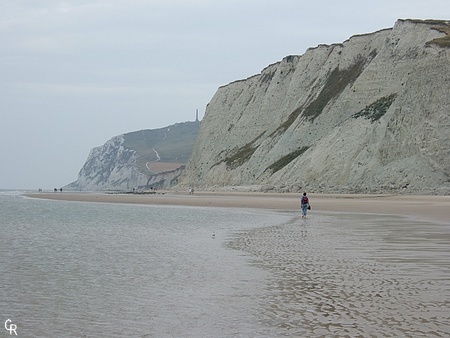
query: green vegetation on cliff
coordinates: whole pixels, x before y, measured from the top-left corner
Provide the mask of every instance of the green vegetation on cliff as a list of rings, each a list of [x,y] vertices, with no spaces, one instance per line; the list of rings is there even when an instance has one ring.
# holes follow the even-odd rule
[[[432,40],[427,42],[427,45],[434,44],[435,44],[443,48],[450,48],[450,23],[449,21],[439,20],[427,19],[429,20],[409,20],[412,22],[422,24],[426,24],[431,25],[431,29],[433,29],[445,34],[447,34],[445,36],[438,38]]]
[[[351,117],[356,118],[363,117],[368,119],[372,122],[379,120],[387,111],[395,99],[398,94],[392,94],[389,96],[381,98],[366,107]]]
[[[441,47],[446,48],[450,48],[450,24],[446,23],[432,28],[446,34],[445,36],[438,38],[434,39],[428,43],[432,43],[436,44]]]
[[[324,86],[317,97],[303,110],[303,115],[312,121],[319,116],[331,100],[341,94],[347,86],[357,79],[363,71],[366,60],[360,57],[352,66],[347,69],[343,69],[335,68],[328,77]],[[374,50],[369,56],[372,60],[376,54]]]
[[[155,162],[157,161],[171,163],[180,163],[185,164],[192,152],[195,141],[199,131],[200,122],[185,122],[176,124],[163,128],[157,129],[136,131],[124,134],[125,141],[124,146],[125,148],[136,151],[138,155],[137,166],[138,170],[143,173],[148,173],[146,166],[146,162]]]
[[[234,150],[232,155],[227,156],[226,158],[215,164],[217,165],[223,162],[225,162],[227,169],[235,169],[242,165],[250,159],[258,147],[256,144],[259,139],[261,138],[264,132],[259,135],[253,140],[247,144],[241,147]]]
[[[304,153],[309,147],[303,147],[290,153],[286,155],[268,167],[265,171],[270,170],[273,174],[282,169],[287,165],[293,161],[295,159]]]
[[[365,65],[377,55],[377,51],[374,50],[369,54],[367,59],[360,57],[357,59],[353,65],[346,69],[340,69],[337,67],[332,71],[331,71],[318,95],[306,106],[301,106],[293,111],[289,116],[288,119],[277,128],[272,135],[280,134],[287,130],[296,120],[301,113],[307,119],[313,121],[321,114],[323,110],[331,101],[339,96],[345,89],[345,88],[356,80],[364,70]]]

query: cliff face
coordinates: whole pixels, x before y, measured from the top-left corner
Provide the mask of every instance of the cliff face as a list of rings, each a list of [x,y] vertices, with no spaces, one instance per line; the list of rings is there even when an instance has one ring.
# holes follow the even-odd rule
[[[273,189],[282,191],[371,192],[401,191],[415,193],[450,193],[450,112],[450,48],[441,42],[448,31],[448,22],[399,20],[392,29],[386,29],[370,34],[354,36],[341,44],[323,45],[308,50],[304,55],[288,57],[267,67],[258,75],[220,87],[208,105],[193,152],[181,180],[181,187],[194,186],[201,188],[254,185],[264,189]]]
[[[64,188],[68,189],[85,190],[129,190],[140,187],[169,188],[178,183],[178,178],[185,167],[186,162],[192,151],[193,145],[198,133],[200,124],[198,120],[194,122],[179,123],[164,128],[131,132],[114,137],[103,145],[92,149],[87,160],[80,171],[77,180]]]
[[[138,156],[136,151],[128,149],[123,146],[125,139],[123,134],[112,138],[102,146],[98,147],[92,149],[85,164],[83,166],[79,173],[77,181],[69,185],[68,188],[86,190],[130,189],[147,183],[147,177],[136,169],[136,161]]]

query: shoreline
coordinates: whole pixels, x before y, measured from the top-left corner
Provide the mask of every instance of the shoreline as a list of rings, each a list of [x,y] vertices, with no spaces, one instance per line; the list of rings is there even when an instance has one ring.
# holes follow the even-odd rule
[[[219,192],[199,191],[192,194],[170,191],[164,191],[153,194],[130,194],[95,192],[47,192],[25,193],[25,197],[53,200],[107,203],[185,206],[204,207],[244,208],[273,210],[296,211],[300,212],[300,194],[286,193],[231,192]],[[410,195],[388,195],[384,194],[370,195],[348,194],[320,194],[313,193],[308,194],[312,209],[309,213],[320,212],[363,214],[378,214],[395,215],[447,224],[450,224],[450,196]]]

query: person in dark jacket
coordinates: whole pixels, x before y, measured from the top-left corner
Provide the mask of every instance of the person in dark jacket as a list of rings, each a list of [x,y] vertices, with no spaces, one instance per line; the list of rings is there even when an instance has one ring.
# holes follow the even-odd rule
[[[301,204],[302,214],[302,218],[306,218],[307,212],[307,211],[310,207],[309,206],[309,200],[307,196],[306,192],[304,192],[302,197],[301,198]]]

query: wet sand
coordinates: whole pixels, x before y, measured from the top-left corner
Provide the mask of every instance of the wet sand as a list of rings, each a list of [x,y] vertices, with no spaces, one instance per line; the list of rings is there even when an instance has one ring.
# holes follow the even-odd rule
[[[197,192],[193,195],[171,192],[152,195],[136,195],[93,193],[57,193],[33,193],[30,197],[64,200],[93,202],[240,208],[259,208],[268,210],[297,211],[287,223],[238,231],[223,239],[228,247],[245,253],[250,265],[268,272],[268,277],[261,280],[264,295],[258,299],[258,306],[250,311],[261,325],[263,336],[336,337],[445,337],[450,331],[448,312],[450,305],[450,196],[339,195],[309,194],[312,210],[307,219],[302,219],[299,214],[299,194],[246,193],[228,192]]]
[[[268,293],[260,302],[259,320],[268,327],[280,329],[283,336],[310,337],[446,337],[450,331],[448,312],[450,305],[450,226],[441,224],[407,219],[394,215],[316,214],[305,220],[298,217],[285,224],[248,230],[237,233],[228,242],[229,247],[246,252],[251,256],[251,265],[270,272],[267,282]]]
[[[249,192],[197,192],[193,195],[168,191],[150,195],[93,193],[77,192],[63,192],[37,193],[27,194],[28,197],[59,200],[92,202],[113,203],[147,204],[152,205],[174,205],[212,207],[245,208],[256,208],[279,210],[300,210],[300,194],[259,193]],[[450,196],[373,195],[358,195],[344,194],[340,195],[324,194],[308,194],[312,208],[311,213],[318,212],[358,213],[397,215],[450,224]]]

